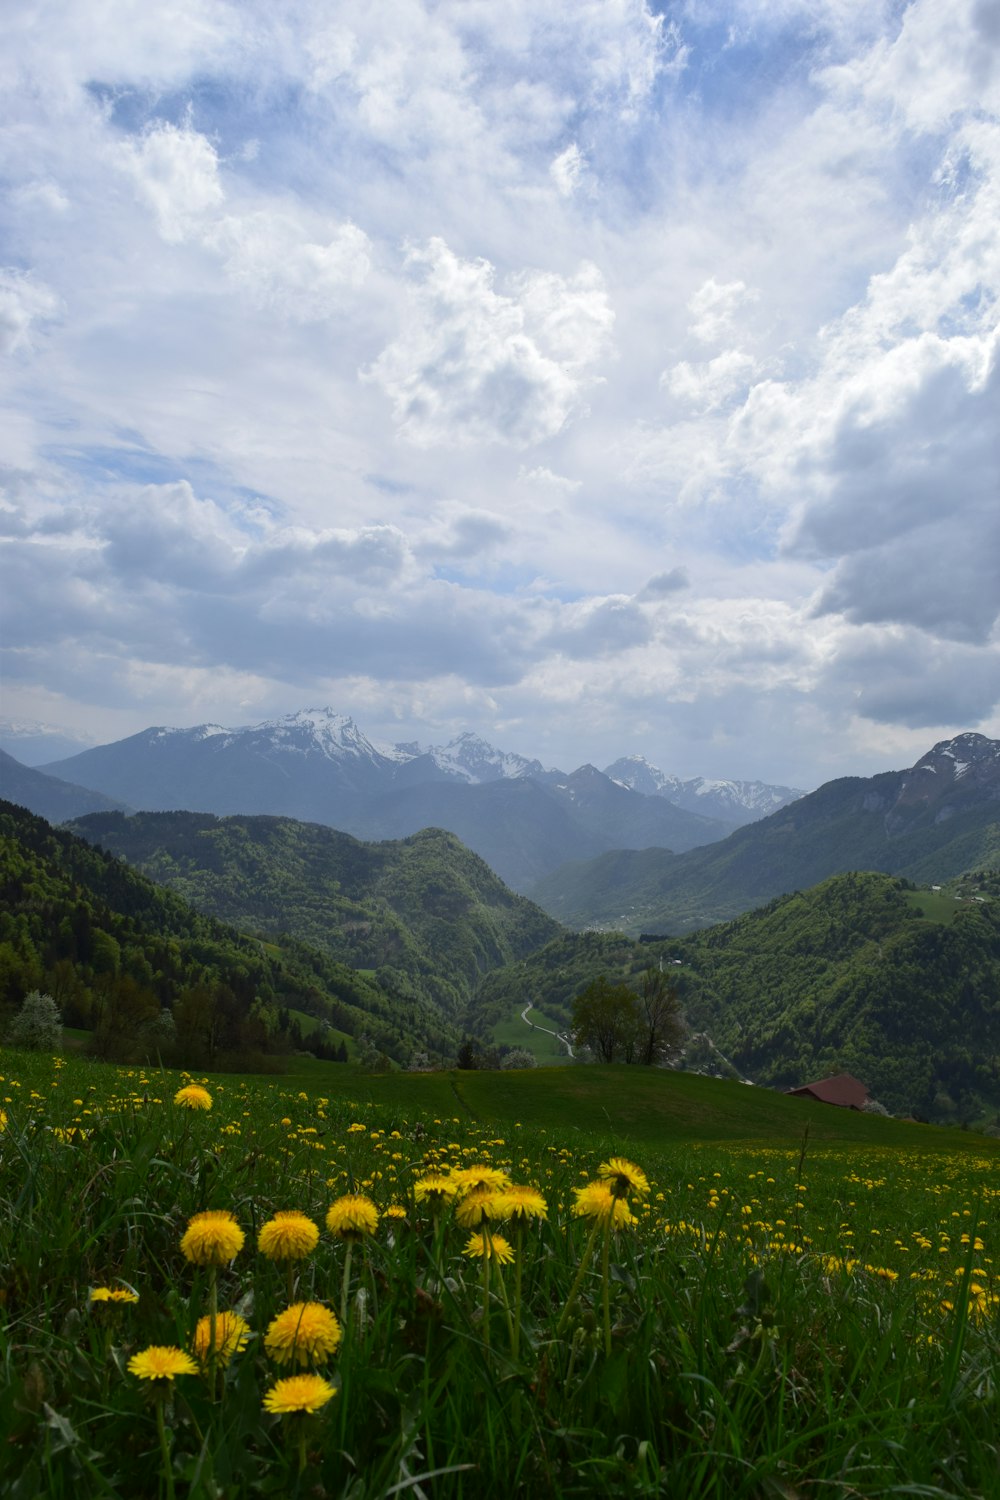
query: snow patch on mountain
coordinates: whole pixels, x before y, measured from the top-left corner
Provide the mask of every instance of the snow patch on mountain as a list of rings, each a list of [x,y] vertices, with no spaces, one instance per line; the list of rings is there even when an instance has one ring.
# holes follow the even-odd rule
[[[186,739],[192,741],[199,741],[217,737],[237,734],[241,732],[228,729],[222,726],[211,724],[205,724],[185,729],[163,726],[159,726],[147,731],[148,737],[155,740],[176,739]]]

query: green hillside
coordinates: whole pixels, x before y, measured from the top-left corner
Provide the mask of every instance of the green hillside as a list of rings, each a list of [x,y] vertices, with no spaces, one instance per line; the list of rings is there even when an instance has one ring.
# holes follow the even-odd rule
[[[508,890],[483,861],[447,832],[431,828],[399,841],[369,844],[327,827],[279,817],[255,816],[217,818],[209,814],[165,813],[91,815],[72,825],[79,834],[124,858],[204,912],[261,934],[288,934],[355,968],[373,970],[380,987],[404,1001],[419,1000],[453,1019],[465,1005],[482,975],[534,952],[559,931],[558,924],[530,902]]]
[[[191,1066],[211,1066],[227,1054],[271,1054],[295,1038],[289,1012],[302,1010],[354,1037],[366,1032],[385,1054],[403,1061],[416,1046],[438,1053],[452,1051],[455,1037],[441,1016],[414,997],[405,1002],[385,992],[369,978],[292,938],[265,943],[201,913],[112,855],[14,805],[0,802],[0,1018],[10,1015],[28,991],[38,988],[54,995],[67,1025],[91,1030],[102,1055],[118,1058],[180,1054]],[[170,1011],[175,1025],[164,1024],[163,1011]]]
[[[880,1102],[894,1112],[970,1122],[990,1119],[1000,1111],[1000,906],[987,879],[967,882],[958,901],[885,875],[841,875],[714,928],[677,939],[641,943],[620,934],[590,933],[560,938],[524,964],[486,979],[476,999],[475,1021],[484,1031],[530,1000],[567,1023],[574,995],[599,973],[628,980],[660,960],[672,971],[691,1031],[705,1034],[741,1075],[783,1088],[845,1070],[861,1078]]]

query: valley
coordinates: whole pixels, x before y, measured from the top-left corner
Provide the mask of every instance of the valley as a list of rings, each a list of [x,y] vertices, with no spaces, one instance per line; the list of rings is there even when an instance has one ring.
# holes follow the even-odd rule
[[[566,1045],[575,995],[599,976],[634,986],[650,966],[668,973],[690,1037],[682,1065],[781,1089],[841,1070],[861,1077],[878,1103],[895,1114],[991,1128],[1000,1116],[1000,904],[990,870],[1000,865],[1000,744],[970,733],[937,745],[907,771],[834,781],[693,850],[621,849],[563,867],[534,886],[539,902],[520,896],[453,833],[435,827],[377,842],[290,815],[182,811],[89,811],[56,830],[8,808],[9,858],[23,873],[8,880],[2,993],[8,1012],[31,983],[59,989],[76,1024],[105,1015],[104,989],[136,986],[149,1023],[201,980],[231,996],[227,1047],[238,1050],[254,1034],[266,1051],[297,1045],[393,1066],[439,1066],[460,1053],[494,1068],[511,1048],[544,1065],[577,1066]],[[664,800],[668,778],[641,767],[654,792],[648,796],[588,767],[568,778],[465,737],[433,755],[410,746],[376,751],[347,720],[297,715],[284,728],[301,764],[361,780],[360,762],[401,769],[432,797],[525,801],[536,840],[547,841],[552,779],[607,837]],[[170,978],[157,927],[167,891],[192,922],[221,922],[247,957],[230,959],[214,948],[208,963]],[[24,863],[42,859],[53,894],[70,869],[77,872],[44,921],[32,914]],[[95,958],[93,940],[73,939],[73,908],[88,884],[112,958]],[[215,730],[181,735],[187,756],[245,751],[245,742]],[[116,898],[125,909],[112,919],[108,905],[108,871],[125,881],[125,861],[146,884]],[[154,732],[138,739],[157,756],[171,752],[174,734]],[[785,793],[756,785],[757,812]],[[140,907],[154,926],[146,939],[134,925]],[[130,1045],[142,1050],[142,1025],[135,1021]]]

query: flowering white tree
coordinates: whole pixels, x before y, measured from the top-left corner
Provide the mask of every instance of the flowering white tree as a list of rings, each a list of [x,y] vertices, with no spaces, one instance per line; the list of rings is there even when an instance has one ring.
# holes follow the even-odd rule
[[[12,1046],[33,1050],[58,1051],[62,1046],[62,1028],[60,1011],[54,999],[50,995],[34,990],[27,995],[11,1025],[9,1039]]]

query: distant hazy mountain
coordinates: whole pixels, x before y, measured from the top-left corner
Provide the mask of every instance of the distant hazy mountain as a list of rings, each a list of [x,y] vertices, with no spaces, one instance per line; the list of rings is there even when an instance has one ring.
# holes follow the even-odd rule
[[[68,730],[31,720],[15,719],[2,719],[0,723],[0,749],[11,755],[23,765],[34,767],[48,763],[59,757],[67,757],[80,752],[92,742]]]
[[[622,758],[605,768],[606,775],[635,791],[651,796],[659,796],[684,809],[740,826],[763,818],[805,795],[802,790],[760,782],[697,777],[685,780],[666,774],[639,754]]]
[[[230,729],[208,724],[189,729],[151,728],[125,739],[46,766],[48,773],[68,777],[146,810],[188,810],[220,813],[265,812],[341,826],[359,805],[392,785],[399,770],[422,758],[371,743],[351,719],[325,710],[306,711],[246,728]],[[422,778],[443,775],[428,757],[423,757]]]
[[[608,852],[588,863],[562,868],[527,892],[557,919],[575,927],[602,925],[634,932],[680,932],[730,918],[780,894],[813,885],[834,874],[855,870],[881,871],[929,882],[944,880],[972,869],[1000,865],[1000,744],[974,732],[938,743],[909,770],[834,780],[717,843],[679,854],[656,849]]]
[[[500,778],[474,785],[442,781],[398,789],[367,805],[348,824],[348,831],[365,838],[399,839],[428,826],[445,827],[481,856],[513,889],[521,890],[568,860],[588,859],[613,846],[639,848],[652,844],[684,850],[724,835],[730,827],[684,811],[666,802],[628,791],[589,766],[569,775],[539,781],[532,777]]]
[[[0,797],[54,823],[59,823],[90,813],[124,808],[124,804],[93,790],[75,785],[22,764],[8,753],[0,749]]]
[[[520,756],[496,750],[474,735],[462,735],[443,747],[379,744],[368,739],[351,719],[327,710],[309,710],[240,730],[205,724],[193,729],[156,728],[47,766],[46,770],[149,811],[188,810],[220,814],[263,813],[328,824],[364,839],[404,837],[430,825],[452,831],[518,890],[568,860],[589,858],[608,848],[658,845],[681,851],[723,836],[734,826],[675,807],[663,797],[645,797],[587,766],[568,776]]]

